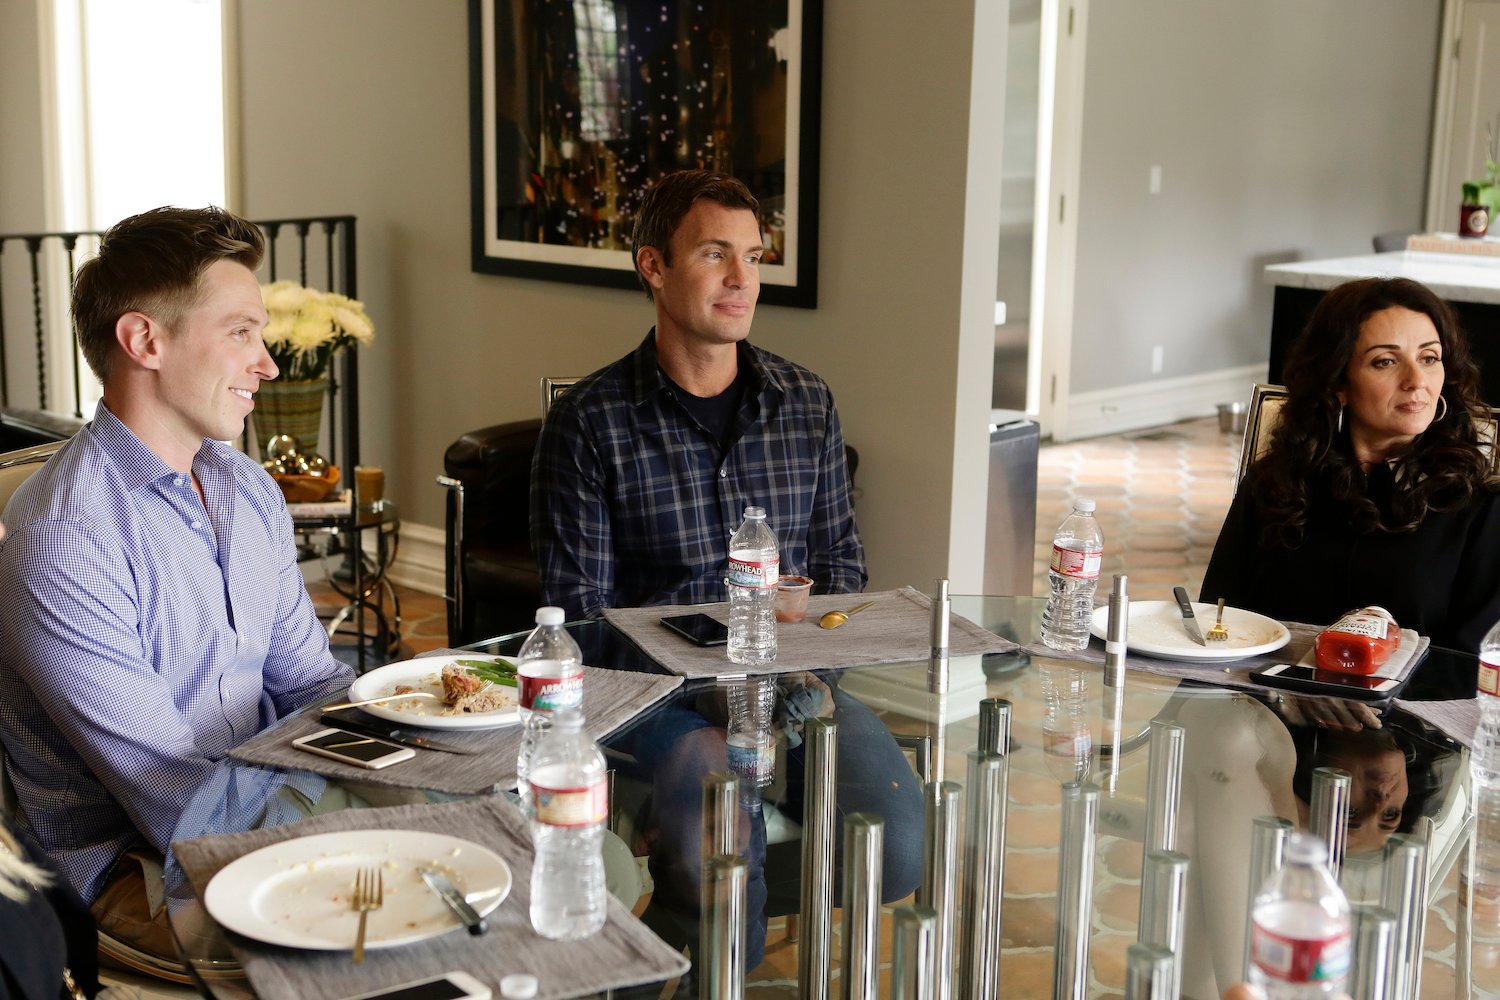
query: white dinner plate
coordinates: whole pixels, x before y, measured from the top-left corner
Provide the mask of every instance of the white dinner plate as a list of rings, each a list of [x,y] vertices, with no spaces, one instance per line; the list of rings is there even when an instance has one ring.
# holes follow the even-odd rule
[[[465,654],[460,656],[429,656],[388,664],[360,675],[350,687],[348,700],[355,701],[393,694],[397,685],[405,685],[442,696],[440,675],[444,666],[461,659],[495,662],[502,658],[477,654]],[[361,706],[361,710],[393,722],[436,729],[494,729],[517,724],[520,720],[514,701],[508,707],[485,713],[443,714],[446,706],[439,700],[418,698],[398,702]],[[506,688],[510,692],[514,700],[515,689]]]
[[[312,950],[353,950],[359,914],[351,908],[351,897],[357,869],[378,866],[383,878],[383,907],[369,912],[366,933],[367,949],[391,948],[430,938],[464,926],[446,904],[422,881],[417,868],[430,867],[444,872],[480,915],[495,910],[511,891],[512,875],[505,861],[484,847],[456,837],[411,830],[363,830],[323,834],[289,840],[251,852],[224,867],[212,878],[202,899],[207,910],[224,928],[268,944]]]
[[[1216,662],[1236,660],[1273,651],[1290,641],[1289,631],[1277,620],[1247,610],[1225,607],[1223,624],[1230,634],[1229,640],[1208,642],[1206,646],[1200,646],[1187,635],[1179,608],[1175,601],[1132,601],[1129,605],[1128,651],[1166,659],[1195,662]],[[1205,636],[1215,622],[1217,605],[1194,603],[1193,607],[1199,624]],[[1094,636],[1105,640],[1108,620],[1108,606],[1094,609],[1090,631]]]

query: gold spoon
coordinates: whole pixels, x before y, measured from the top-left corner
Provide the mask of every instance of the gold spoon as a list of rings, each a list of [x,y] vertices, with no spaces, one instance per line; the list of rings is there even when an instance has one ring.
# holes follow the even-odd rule
[[[844,623],[853,615],[873,605],[875,601],[869,601],[846,612],[839,610],[831,611],[822,616],[819,622],[819,626],[824,629],[831,629],[836,628]]]

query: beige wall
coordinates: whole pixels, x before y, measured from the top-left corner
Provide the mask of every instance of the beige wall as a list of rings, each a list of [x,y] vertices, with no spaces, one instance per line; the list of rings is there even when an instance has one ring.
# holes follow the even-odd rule
[[[467,429],[538,414],[538,376],[584,374],[633,349],[653,320],[648,302],[637,293],[475,274],[469,268],[470,230],[466,4],[460,0],[255,0],[238,5],[244,211],[257,216],[348,212],[359,216],[360,292],[380,326],[377,342],[361,356],[365,455],[388,468],[391,490],[410,522],[441,526],[441,498],[434,482],[445,446]],[[825,7],[821,288],[817,311],[760,307],[752,339],[825,375],[837,396],[848,439],[862,452],[860,516],[870,555],[873,587],[928,583],[948,573],[959,591],[980,587],[986,461],[994,238],[998,172],[970,168],[969,58],[976,29],[1000,32],[992,63],[1003,65],[1003,17],[976,17],[974,3],[935,5],[921,13],[923,45],[913,47],[911,7],[893,0],[827,0]],[[999,112],[994,109],[973,148],[998,162]],[[966,239],[981,259],[964,267]],[[981,10],[1004,7],[993,0],[978,0]],[[981,290],[964,298],[970,275]]]
[[[31,233],[46,229],[44,170],[42,157],[43,129],[39,84],[40,66],[36,0],[0,0],[0,233]],[[5,333],[6,381],[5,398],[10,405],[32,407],[38,405],[34,360],[34,322],[29,257],[22,245],[9,242],[0,258],[0,285],[5,291],[1,318]]]
[[[1420,228],[1424,210],[1441,0],[1134,0],[1130,3],[1096,2],[1090,4],[1070,387],[1077,393],[1266,362],[1273,290],[1262,281],[1265,264],[1371,253],[1377,232]],[[1151,165],[1162,167],[1161,193],[1147,190]],[[1162,371],[1151,374],[1152,348],[1163,347]]]
[[[45,226],[43,166],[40,154],[43,140],[39,83],[40,72],[36,0],[0,0],[0,232],[33,232]]]

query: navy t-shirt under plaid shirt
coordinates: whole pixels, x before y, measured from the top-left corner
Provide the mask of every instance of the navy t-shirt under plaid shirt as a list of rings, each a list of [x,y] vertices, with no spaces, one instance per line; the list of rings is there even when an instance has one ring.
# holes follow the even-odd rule
[[[200,501],[190,476],[171,470],[101,403],[95,418],[19,489],[4,512],[8,533],[0,547],[0,731],[26,824],[86,901],[96,897],[108,868],[121,851],[142,838],[165,855],[183,807],[232,748],[302,706],[348,688],[353,671],[333,659],[297,566],[293,533],[282,494],[262,468],[228,445],[206,440],[192,463],[205,497]]]
[[[729,540],[747,505],[763,506],[780,545],[781,573],[812,576],[817,593],[859,593],[867,581],[862,543],[856,527],[841,428],[829,386],[811,371],[743,342],[738,346],[740,367],[751,373],[726,449],[687,411],[657,364],[654,329],[633,353],[574,385],[554,402],[541,430],[532,470],[531,533],[543,580],[544,599],[573,615],[597,616],[603,608],[723,601]]]

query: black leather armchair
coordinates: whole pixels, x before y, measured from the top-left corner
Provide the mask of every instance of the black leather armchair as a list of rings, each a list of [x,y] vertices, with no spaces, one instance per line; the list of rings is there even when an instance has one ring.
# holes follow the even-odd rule
[[[448,489],[446,523],[445,592],[448,608],[449,644],[455,646],[530,627],[541,601],[541,581],[529,539],[529,502],[531,462],[542,421],[533,419],[496,425],[465,433],[446,450],[444,460],[445,475],[437,480]]]
[[[0,452],[7,452],[42,444],[64,441],[77,432],[84,424],[84,420],[51,412],[18,408],[6,407],[0,409]]]

